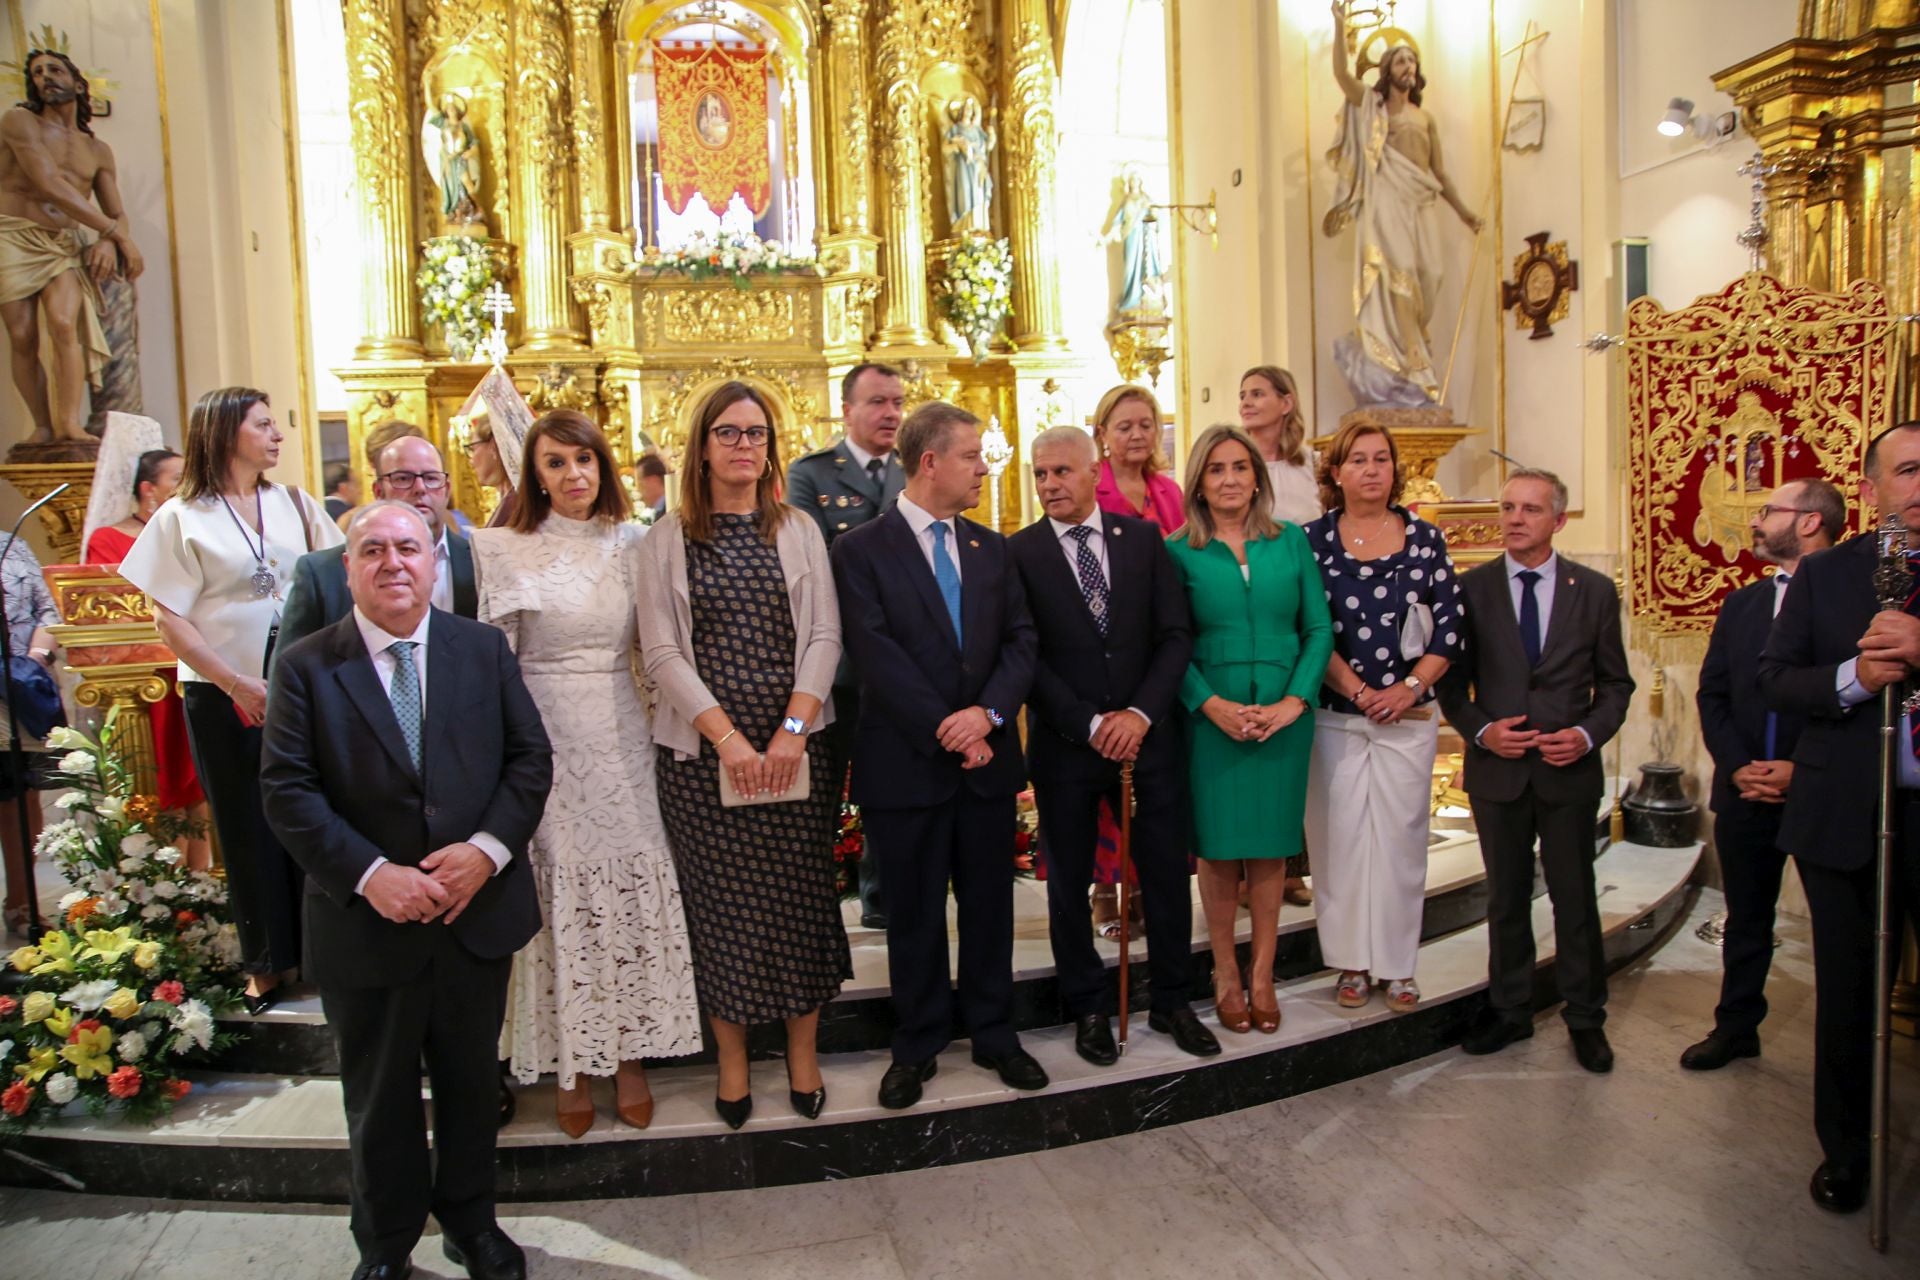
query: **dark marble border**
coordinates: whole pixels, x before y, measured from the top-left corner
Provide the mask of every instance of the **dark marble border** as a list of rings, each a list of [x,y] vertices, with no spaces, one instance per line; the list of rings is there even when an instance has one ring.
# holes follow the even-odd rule
[[[1127,1134],[1259,1105],[1380,1071],[1452,1047],[1485,1004],[1479,992],[1300,1045],[1106,1086],[1020,1096],[1009,1101],[846,1123],[675,1139],[501,1148],[499,1199],[530,1201],[628,1197],[764,1187],[865,1176],[1032,1152]],[[136,1144],[36,1136],[21,1140],[15,1149],[38,1168],[0,1152],[0,1184],[73,1190],[56,1172],[96,1193],[210,1200],[344,1203],[348,1190],[348,1154],[345,1150]],[[1606,939],[1608,970],[1617,969],[1661,945],[1685,916],[1694,892],[1684,881],[1639,920]],[[1536,1009],[1555,1003],[1552,964],[1537,975]]]

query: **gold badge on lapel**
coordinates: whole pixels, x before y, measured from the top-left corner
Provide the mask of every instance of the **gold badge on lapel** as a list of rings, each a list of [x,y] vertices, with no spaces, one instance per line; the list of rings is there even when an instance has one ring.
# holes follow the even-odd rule
[[[975,549],[979,548],[981,544],[975,539],[969,539],[969,545]]]
[[[831,505],[831,497],[823,494],[818,496],[818,504],[824,507]]]
[[[850,504],[847,495],[840,495],[836,500],[835,505],[840,508],[845,508]]]

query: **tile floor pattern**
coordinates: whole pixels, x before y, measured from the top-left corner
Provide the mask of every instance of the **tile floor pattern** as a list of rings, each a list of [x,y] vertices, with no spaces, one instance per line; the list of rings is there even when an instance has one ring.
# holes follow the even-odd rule
[[[1609,1030],[1620,1061],[1612,1077],[1589,1077],[1572,1062],[1557,1016],[1541,1017],[1535,1038],[1487,1060],[1446,1053],[1280,1103],[1120,1139],[1007,1159],[847,1182],[667,1198],[508,1206],[502,1223],[527,1249],[537,1280],[934,1277],[1002,1278],[1347,1277],[1912,1277],[1920,1270],[1920,1051],[1902,1041],[1897,1072],[1893,1251],[1883,1259],[1867,1247],[1865,1214],[1836,1219],[1812,1207],[1804,1187],[1818,1156],[1810,1125],[1812,996],[1807,922],[1783,917],[1762,1057],[1707,1076],[1680,1072],[1677,1055],[1711,1023],[1720,953],[1693,938],[1692,927],[1721,906],[1709,891],[1668,946],[1614,978]],[[78,1279],[344,1280],[354,1264],[343,1208],[215,1205],[0,1190],[0,1274]],[[414,1254],[418,1277],[458,1277],[430,1234]]]

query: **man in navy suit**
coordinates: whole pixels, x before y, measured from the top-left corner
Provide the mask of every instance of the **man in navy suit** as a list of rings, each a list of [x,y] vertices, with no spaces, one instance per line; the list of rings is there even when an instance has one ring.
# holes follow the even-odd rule
[[[1014,1089],[1044,1089],[1047,1073],[1020,1046],[1012,1024],[1013,856],[1016,796],[1026,778],[1015,719],[1031,684],[1037,640],[1019,576],[1010,564],[1004,537],[960,516],[978,503],[985,474],[977,418],[956,406],[934,401],[917,409],[900,428],[897,445],[907,477],[905,491],[886,514],[838,538],[831,552],[841,609],[843,638],[859,681],[864,709],[853,752],[852,797],[881,856],[888,899],[889,975],[896,1017],[892,1062],[879,1091],[881,1106],[897,1109],[914,1105],[953,1033],[945,898],[951,881],[959,918],[958,1001],[975,1063],[993,1069]]]
[[[1881,747],[1879,693],[1886,686],[1907,687],[1920,663],[1920,596],[1911,597],[1904,609],[1881,609],[1874,578],[1881,552],[1878,536],[1870,532],[1802,560],[1771,629],[1759,665],[1759,686],[1770,708],[1806,717],[1793,754],[1793,774],[1780,823],[1779,846],[1793,856],[1807,899],[1813,935],[1815,993],[1814,1125],[1824,1156],[1809,1185],[1817,1205],[1834,1212],[1853,1212],[1865,1202],[1870,1148],[1870,1089],[1875,1001],[1890,997],[1874,990],[1874,963],[1878,785]],[[1864,461],[1863,502],[1905,524],[1909,557],[1920,554],[1920,420],[1891,426],[1872,441]],[[1920,888],[1920,747],[1915,744],[1913,716],[1902,713],[1895,737],[1895,937]]]
[[[1046,516],[1009,538],[1008,548],[1031,605],[1039,640],[1027,744],[1047,859],[1050,933],[1062,1006],[1075,1025],[1075,1051],[1094,1066],[1109,1066],[1119,1058],[1106,1009],[1105,970],[1093,943],[1089,898],[1102,798],[1119,814],[1122,765],[1132,763],[1136,799],[1131,853],[1145,906],[1151,997],[1150,1026],[1196,1057],[1220,1053],[1219,1041],[1201,1024],[1188,1003],[1192,937],[1191,894],[1184,837],[1188,821],[1185,746],[1177,695],[1194,647],[1186,594],[1157,525],[1097,509],[1099,465],[1090,435],[1070,425],[1041,432],[1032,443],[1034,484]]]
[[[1846,524],[1846,502],[1839,489],[1822,479],[1808,479],[1779,486],[1750,521],[1754,554],[1777,569],[1773,576],[1740,588],[1727,597],[1716,620],[1701,670],[1697,701],[1703,736],[1715,766],[1711,794],[1715,843],[1727,906],[1721,996],[1711,1034],[1682,1053],[1683,1068],[1708,1071],[1759,1053],[1758,1028],[1767,1011],[1764,988],[1771,961],[1775,912],[1787,855],[1778,846],[1781,816],[1793,775],[1792,756],[1805,718],[1768,709],[1759,695],[1759,662],[1772,624],[1803,556],[1828,548]]]

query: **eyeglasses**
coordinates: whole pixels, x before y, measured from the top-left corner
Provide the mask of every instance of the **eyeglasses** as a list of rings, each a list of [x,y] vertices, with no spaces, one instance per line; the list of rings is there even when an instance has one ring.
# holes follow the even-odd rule
[[[752,446],[763,446],[770,440],[771,430],[763,425],[744,428],[729,424],[712,428],[711,434],[723,444],[731,447],[739,444],[743,439]]]
[[[493,444],[494,442],[491,436],[470,439],[462,446],[463,452],[470,456],[480,447]]]
[[[407,490],[417,487],[430,492],[441,490],[447,486],[449,478],[447,473],[439,471],[414,472],[410,471],[393,471],[377,477],[392,489]]]
[[[1780,506],[1769,504],[1763,504],[1756,510],[1755,519],[1759,521],[1765,521],[1775,514],[1787,513],[1792,514],[1802,514],[1811,513],[1809,509]]]

